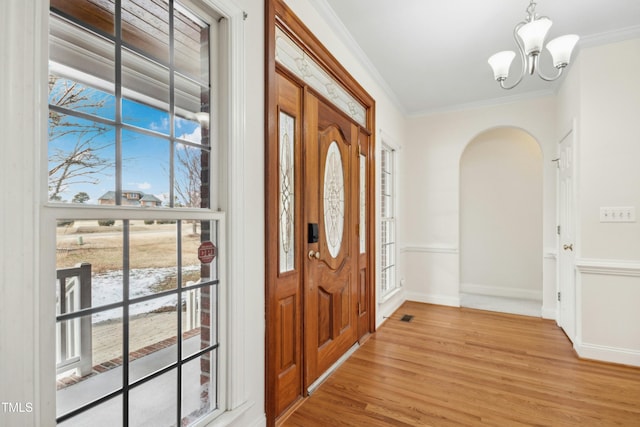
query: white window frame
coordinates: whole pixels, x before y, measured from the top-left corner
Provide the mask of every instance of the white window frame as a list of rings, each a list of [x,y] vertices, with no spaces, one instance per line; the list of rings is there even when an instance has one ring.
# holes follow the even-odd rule
[[[398,155],[399,147],[395,144],[385,135],[381,135],[381,139],[379,159],[379,189],[378,194],[380,202],[379,206],[378,235],[378,246],[380,249],[377,256],[378,274],[378,291],[377,295],[378,303],[382,304],[389,300],[400,290],[400,286],[398,276],[398,258],[399,254],[398,243],[398,226],[397,222],[398,216]],[[391,178],[390,194],[392,215],[388,217],[383,216],[382,207],[383,192],[382,183],[383,178],[382,159],[383,151],[388,152],[390,158],[389,162]],[[382,235],[383,223],[385,223],[392,228],[393,240],[393,248],[391,253],[393,260],[392,265],[383,265],[383,239]],[[390,285],[388,289],[383,289],[383,273],[385,269],[390,269]]]
[[[48,425],[56,418],[55,402],[56,396],[55,385],[55,321],[55,290],[50,281],[55,275],[56,220],[60,218],[95,219],[196,219],[219,220],[221,225],[219,240],[219,261],[221,289],[219,317],[220,367],[218,381],[220,411],[212,413],[198,421],[195,425],[227,425],[251,408],[253,403],[247,401],[246,370],[244,344],[246,332],[244,303],[245,284],[242,258],[244,251],[244,224],[245,210],[243,205],[244,185],[245,121],[246,100],[245,77],[245,12],[232,0],[183,0],[184,4],[198,8],[211,8],[221,15],[217,44],[212,39],[211,48],[219,49],[218,56],[220,65],[216,71],[223,79],[214,96],[218,101],[216,108],[219,113],[218,128],[211,127],[210,132],[215,132],[220,143],[218,154],[224,161],[215,165],[221,169],[218,173],[219,186],[211,192],[218,202],[216,209],[188,209],[182,208],[160,209],[119,206],[73,206],[69,204],[48,203],[48,162],[46,122],[40,124],[41,145],[39,153],[40,175],[40,224],[37,232],[41,243],[39,256],[41,263],[37,288],[39,314],[38,321],[39,339],[37,361],[40,390],[39,400],[48,404],[39,405],[41,421]],[[46,24],[40,36],[42,48],[37,66],[41,87],[39,92],[40,118],[47,119],[48,33]],[[48,7],[44,8],[41,17],[48,24]]]

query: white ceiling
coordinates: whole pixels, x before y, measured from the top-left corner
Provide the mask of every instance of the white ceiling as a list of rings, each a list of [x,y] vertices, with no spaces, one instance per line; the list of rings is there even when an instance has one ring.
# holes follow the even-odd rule
[[[545,82],[535,76],[527,76],[517,88],[509,91],[501,89],[495,81],[487,60],[490,55],[502,50],[517,50],[512,35],[514,25],[525,19],[528,0],[311,0],[319,12],[332,23],[334,29],[356,52],[405,114],[413,115],[505,101],[552,91],[556,85]],[[581,37],[573,57],[577,55],[579,48],[640,35],[640,0],[537,0],[536,13],[550,17],[553,22],[547,41],[562,34],[575,33]],[[543,53],[542,69],[553,75],[548,53]],[[516,56],[511,72],[516,78],[521,69]],[[510,77],[507,84],[515,79]]]

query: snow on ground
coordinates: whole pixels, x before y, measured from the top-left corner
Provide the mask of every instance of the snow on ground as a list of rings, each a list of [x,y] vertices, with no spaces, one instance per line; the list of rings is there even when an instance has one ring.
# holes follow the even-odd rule
[[[123,301],[123,276],[122,271],[112,271],[101,274],[92,275],[92,306],[97,308],[105,305]],[[177,276],[177,267],[171,268],[156,268],[134,269],[130,270],[129,283],[129,298],[132,299],[156,293],[155,286],[169,278]],[[170,295],[152,299],[139,303],[131,305],[129,309],[130,316],[152,312],[164,307],[176,307],[177,295]],[[108,320],[122,318],[122,308],[96,313],[92,318],[92,323],[98,323]],[[200,268],[198,264],[193,266],[183,266],[183,272],[196,271]]]

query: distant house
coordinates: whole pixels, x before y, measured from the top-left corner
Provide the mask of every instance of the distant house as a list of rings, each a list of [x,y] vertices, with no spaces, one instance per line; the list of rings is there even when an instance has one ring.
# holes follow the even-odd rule
[[[139,191],[123,190],[122,195],[122,199],[121,206],[128,206],[157,207],[162,205],[162,201],[153,195]],[[115,191],[109,191],[98,199],[98,204],[103,205],[115,205],[116,197]]]

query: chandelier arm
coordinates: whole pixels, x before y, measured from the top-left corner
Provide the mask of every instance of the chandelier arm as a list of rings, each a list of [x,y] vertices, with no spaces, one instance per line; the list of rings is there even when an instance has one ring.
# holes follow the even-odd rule
[[[561,68],[556,68],[558,69],[558,73],[554,76],[553,77],[549,77],[543,74],[540,70],[540,68],[538,68],[537,74],[542,80],[550,82],[553,81],[557,80],[562,74],[565,67],[559,67]]]
[[[527,61],[526,56],[524,52],[524,48],[523,44],[519,38],[517,32],[526,22],[523,21],[517,24],[514,28],[513,33],[513,37],[515,41],[519,51],[521,60],[522,68],[520,75],[516,82],[509,86],[505,86],[504,81],[506,80],[500,80],[499,83],[502,88],[508,90],[515,88],[523,79],[527,68]]]

